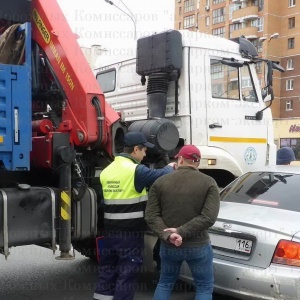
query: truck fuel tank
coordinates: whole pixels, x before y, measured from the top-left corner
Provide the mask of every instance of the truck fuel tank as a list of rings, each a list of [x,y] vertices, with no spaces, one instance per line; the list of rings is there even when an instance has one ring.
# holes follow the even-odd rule
[[[8,248],[12,246],[35,244],[43,245],[47,244],[55,246],[55,229],[54,222],[56,209],[55,208],[58,197],[58,192],[50,188],[42,187],[32,187],[28,185],[23,185],[21,184],[15,187],[1,188],[0,191],[0,213],[1,217],[0,228],[0,248],[5,255],[8,256]]]
[[[163,118],[157,118],[159,119],[154,119],[137,121],[131,124],[128,131],[138,131],[144,133],[144,134],[149,142],[155,145],[155,147],[151,149],[150,147],[146,152],[153,153],[166,153],[171,151],[175,149],[178,144],[179,140],[179,133],[177,128],[173,122],[167,119]]]

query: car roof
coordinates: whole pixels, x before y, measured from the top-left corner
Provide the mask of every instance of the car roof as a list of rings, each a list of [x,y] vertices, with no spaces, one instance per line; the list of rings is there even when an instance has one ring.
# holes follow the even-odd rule
[[[278,172],[287,173],[300,174],[300,166],[298,165],[268,165],[270,166],[266,166],[259,168],[251,170],[250,172]]]

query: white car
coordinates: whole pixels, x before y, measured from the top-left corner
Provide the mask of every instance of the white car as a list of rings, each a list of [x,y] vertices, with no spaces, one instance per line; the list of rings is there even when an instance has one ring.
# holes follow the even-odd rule
[[[231,296],[241,299],[300,299],[300,166],[287,166],[279,166],[267,167],[244,174],[221,191],[221,206],[217,221],[210,230],[210,236],[214,251],[214,262],[215,292]]]
[[[279,299],[283,300],[300,299],[300,166],[289,166],[267,166],[261,169],[246,173],[235,180],[220,192],[221,202],[220,210],[217,221],[209,231],[212,245],[214,250],[214,291],[219,294],[227,295],[240,299],[263,299],[268,300]],[[183,264],[180,276],[182,280],[189,282],[193,281],[191,274],[186,264]],[[146,241],[146,250],[152,249],[156,238],[149,235]]]

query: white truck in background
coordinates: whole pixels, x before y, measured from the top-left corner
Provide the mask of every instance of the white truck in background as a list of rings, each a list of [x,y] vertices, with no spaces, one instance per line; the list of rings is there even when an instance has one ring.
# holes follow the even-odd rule
[[[200,166],[201,171],[213,177],[220,187],[224,187],[236,177],[251,169],[264,165],[275,164],[276,148],[274,143],[272,117],[270,107],[273,99],[272,80],[273,69],[284,71],[278,63],[259,58],[255,48],[246,38],[241,37],[233,41],[197,32],[172,30],[139,39],[136,48],[122,51],[119,57],[107,54],[98,58],[98,66],[94,71],[97,79],[105,95],[106,101],[117,111],[121,111],[126,123],[140,124],[139,128],[151,141],[151,129],[143,125],[143,120],[155,119],[160,120],[171,119],[179,131],[179,142],[176,148],[166,155],[171,161],[184,144],[194,144],[199,148],[202,155]],[[265,62],[265,87],[261,89],[255,67],[257,62]]]

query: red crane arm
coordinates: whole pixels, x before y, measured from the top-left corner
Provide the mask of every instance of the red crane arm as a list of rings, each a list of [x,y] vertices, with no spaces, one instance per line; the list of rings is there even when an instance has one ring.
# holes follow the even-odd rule
[[[62,114],[62,122],[58,128],[58,131],[69,131],[71,136],[71,142],[79,146],[88,146],[98,141],[102,147],[111,150],[111,138],[111,127],[115,122],[119,120],[119,114],[106,102],[102,91],[94,75],[77,42],[75,34],[71,30],[69,25],[61,9],[55,0],[32,0],[32,20],[33,38],[44,51],[48,58],[54,72],[64,90],[66,97],[65,103]],[[102,117],[97,114],[97,110],[94,104],[94,98],[98,98]]]

